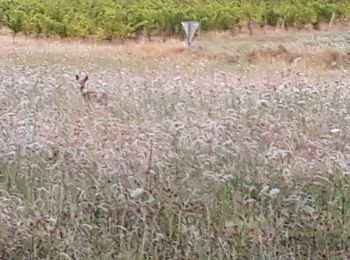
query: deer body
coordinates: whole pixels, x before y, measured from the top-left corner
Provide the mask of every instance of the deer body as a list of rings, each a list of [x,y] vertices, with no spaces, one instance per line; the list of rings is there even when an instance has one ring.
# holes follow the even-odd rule
[[[88,90],[86,90],[86,84],[89,78],[89,77],[87,74],[81,81],[79,75],[76,75],[75,77],[80,87],[80,91],[82,95],[82,96],[86,102],[94,102],[101,103],[105,105],[107,104],[107,97],[106,93],[99,93],[94,91]]]

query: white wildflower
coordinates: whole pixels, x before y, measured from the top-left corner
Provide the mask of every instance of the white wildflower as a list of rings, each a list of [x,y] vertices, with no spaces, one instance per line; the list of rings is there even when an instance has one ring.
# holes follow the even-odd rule
[[[267,107],[271,104],[270,103],[267,99],[261,99],[257,101],[256,104],[260,107]]]
[[[337,134],[341,132],[341,129],[337,128],[333,128],[335,129],[331,129],[330,132],[333,134]]]
[[[222,178],[224,181],[228,181],[234,179],[234,176],[231,174],[226,174],[222,176]]]
[[[282,159],[286,157],[289,153],[289,151],[285,149],[282,149],[276,148],[275,147],[271,149],[273,150],[269,152],[269,155],[270,159]]]
[[[175,133],[179,133],[183,128],[184,130],[184,126],[181,122],[177,121],[175,121],[171,123],[170,127],[170,131],[175,134]]]
[[[280,193],[280,189],[276,188],[272,188],[269,192],[270,193],[268,193],[271,198],[276,198],[279,193]]]
[[[128,192],[129,190],[129,194],[131,198],[136,199],[140,198],[144,193],[144,189],[142,188],[137,188],[133,190],[130,190],[129,188]]]

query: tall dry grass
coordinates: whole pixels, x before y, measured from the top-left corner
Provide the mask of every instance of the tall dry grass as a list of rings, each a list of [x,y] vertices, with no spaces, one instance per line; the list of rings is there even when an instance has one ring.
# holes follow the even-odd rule
[[[66,63],[0,66],[0,258],[7,259],[304,259],[335,258],[344,259],[350,257],[349,239],[350,153],[349,139],[350,117],[350,85],[346,77],[335,81],[323,81],[306,74],[292,74],[288,77],[274,74],[256,78],[247,78],[223,71],[213,71],[206,62],[192,66],[182,65],[167,67],[162,63],[154,69],[145,67],[141,73],[126,69],[104,69],[90,64],[73,66]],[[84,102],[73,79],[76,72],[90,73],[89,88],[102,88],[108,95],[108,107]]]

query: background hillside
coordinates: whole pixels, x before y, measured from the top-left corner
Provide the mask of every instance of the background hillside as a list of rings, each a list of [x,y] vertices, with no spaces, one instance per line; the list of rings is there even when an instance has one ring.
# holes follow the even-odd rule
[[[347,20],[350,16],[350,0],[267,0],[252,0],[248,1],[238,0],[184,0],[180,1],[172,0],[77,0],[70,1],[56,0],[49,1],[38,0],[2,0],[0,4],[0,23],[10,28],[15,34],[19,32],[48,36],[57,35],[61,37],[84,37],[95,34],[100,39],[124,39],[133,37],[141,34],[150,38],[155,33],[161,33],[168,36],[175,35],[181,31],[180,22],[184,20],[200,20],[202,30],[217,30],[239,29],[243,27],[253,34],[254,27],[277,26],[287,29],[291,26],[301,28],[306,24],[313,25],[316,30],[321,23],[331,23]]]

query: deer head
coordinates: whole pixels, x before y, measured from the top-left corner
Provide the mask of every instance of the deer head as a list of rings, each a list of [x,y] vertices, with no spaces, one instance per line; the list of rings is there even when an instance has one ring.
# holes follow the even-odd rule
[[[86,84],[87,80],[88,82],[89,76],[87,75],[81,80],[80,81],[80,77],[77,73],[75,77],[76,79],[76,80],[80,86],[80,90],[82,93],[85,88]]]
[[[80,79],[80,77],[77,73],[75,77],[75,78],[78,83],[79,84],[81,93],[85,101],[96,102],[106,105],[107,103],[107,95],[104,93],[98,93],[94,91],[88,90],[86,90],[86,84],[89,78],[89,76],[87,75],[82,79]]]

